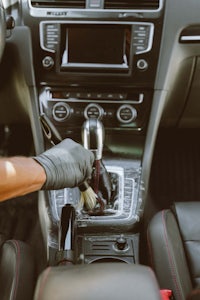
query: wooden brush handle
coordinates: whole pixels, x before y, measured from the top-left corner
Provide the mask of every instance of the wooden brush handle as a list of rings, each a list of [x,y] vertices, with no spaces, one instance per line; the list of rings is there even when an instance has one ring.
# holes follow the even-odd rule
[[[79,188],[81,192],[82,192],[86,191],[89,187],[89,183],[88,185],[87,181],[84,181],[83,183],[79,185]]]

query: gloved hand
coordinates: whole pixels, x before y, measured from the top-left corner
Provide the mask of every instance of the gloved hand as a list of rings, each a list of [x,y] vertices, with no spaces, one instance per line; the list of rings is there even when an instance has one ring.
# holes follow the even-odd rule
[[[84,147],[70,139],[66,139],[61,142],[55,146],[41,154],[33,158],[45,169],[47,179],[42,189],[46,190],[55,189],[61,189],[67,187],[75,187],[77,186],[88,178],[89,178],[92,172],[92,167],[94,160],[94,156],[92,152],[84,148]]]

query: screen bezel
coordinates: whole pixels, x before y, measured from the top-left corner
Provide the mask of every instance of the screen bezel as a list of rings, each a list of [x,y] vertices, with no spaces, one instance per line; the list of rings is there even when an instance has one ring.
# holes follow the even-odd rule
[[[110,73],[114,72],[120,73],[124,73],[128,74],[130,72],[132,63],[132,42],[131,44],[132,38],[132,28],[131,24],[75,24],[71,24],[61,24],[61,44],[59,56],[60,61],[59,62],[61,72],[75,71],[94,72],[95,70],[98,72],[106,72]],[[82,30],[80,28],[88,29],[88,31],[97,29],[106,32],[106,28],[110,32],[113,30],[119,30],[119,32],[124,31],[123,41],[119,46],[121,52],[123,47],[123,52],[126,56],[126,63],[95,63],[91,62],[87,63],[77,62],[70,62],[66,59],[64,63],[62,62],[63,56],[64,51],[68,51],[68,36],[67,34],[69,30],[73,30],[73,28]]]

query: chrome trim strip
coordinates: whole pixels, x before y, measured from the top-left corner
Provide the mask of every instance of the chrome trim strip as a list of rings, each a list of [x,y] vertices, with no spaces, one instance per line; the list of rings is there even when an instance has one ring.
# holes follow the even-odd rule
[[[197,35],[193,36],[181,36],[180,40],[183,41],[200,41],[200,35]]]
[[[73,13],[77,13],[79,15],[79,19],[81,17],[80,12],[84,18],[85,13],[86,14],[90,14],[90,17],[94,17],[95,13],[96,14],[100,16],[105,17],[105,15],[110,13],[113,14],[118,14],[118,17],[122,17],[127,15],[129,16],[139,13],[152,13],[159,12],[163,9],[164,1],[165,0],[160,0],[158,9],[137,9],[133,10],[123,9],[90,9],[84,8],[86,9],[80,8],[82,9],[71,8],[73,9],[67,8],[36,8],[31,5],[31,0],[28,1],[29,7],[30,15],[34,17],[51,17],[55,18],[56,17],[60,18],[70,16],[68,17],[72,17]],[[107,17],[111,17],[110,15]]]
[[[95,103],[99,104],[103,103],[110,104],[141,104],[143,102],[144,98],[144,94],[140,93],[142,94],[139,94],[139,98],[137,102],[137,100],[113,100],[99,99],[101,100],[95,99],[86,99],[68,98],[47,98],[46,101],[50,101],[55,102],[60,101],[58,102],[77,103]]]

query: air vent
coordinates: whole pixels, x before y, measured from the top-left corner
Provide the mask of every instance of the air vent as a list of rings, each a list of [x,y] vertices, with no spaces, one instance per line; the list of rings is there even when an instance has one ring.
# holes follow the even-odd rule
[[[124,10],[155,10],[159,8],[159,0],[129,0],[125,1],[121,0],[105,0],[104,4],[104,8],[106,9],[110,9],[117,10],[115,9]]]
[[[67,8],[72,9],[70,8],[76,9],[80,9],[85,8],[85,0],[79,0],[81,1],[74,0],[70,1],[66,0],[32,0],[31,3],[32,6],[37,8],[38,7],[43,8],[41,7],[47,8],[45,7],[52,8]]]
[[[159,0],[105,0],[104,3],[104,9],[113,10],[155,10],[159,8]],[[87,0],[35,0],[31,0],[31,5],[34,7],[43,8],[41,7],[47,8],[45,7],[52,8],[57,8],[78,9],[85,9],[87,4]]]

